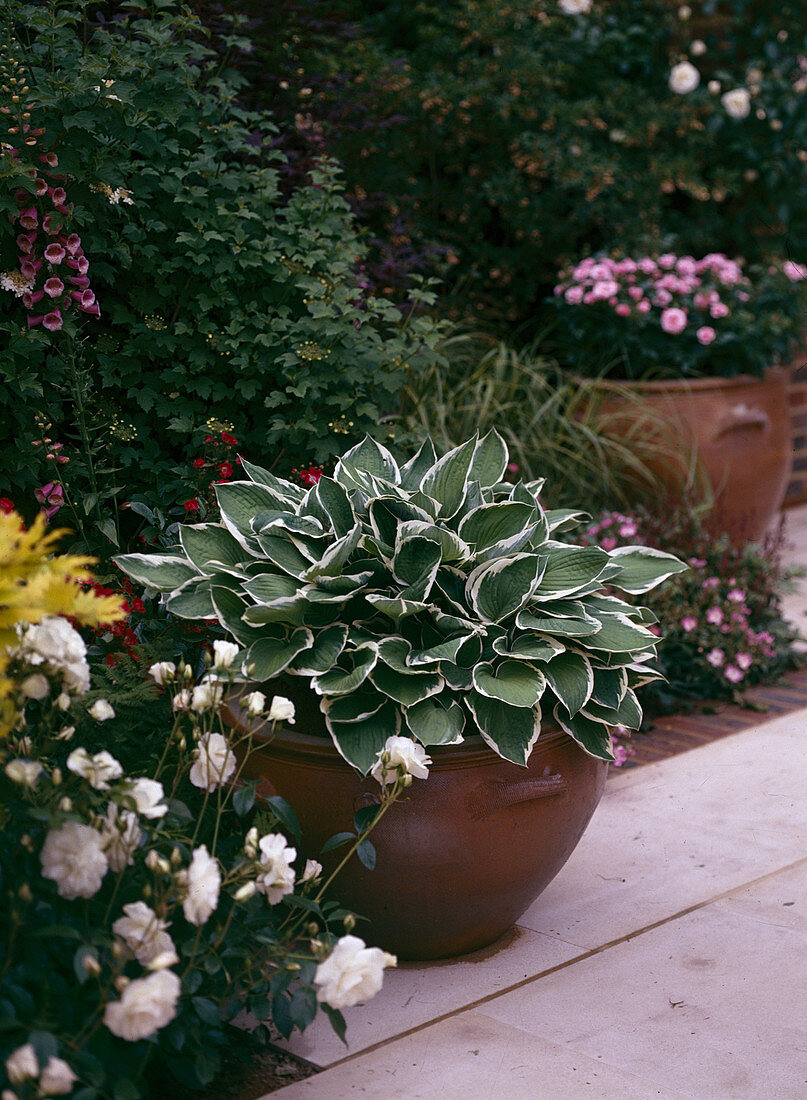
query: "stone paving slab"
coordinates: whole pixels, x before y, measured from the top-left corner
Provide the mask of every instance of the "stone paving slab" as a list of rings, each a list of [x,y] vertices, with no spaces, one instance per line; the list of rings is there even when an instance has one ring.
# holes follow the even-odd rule
[[[366,1006],[347,1011],[349,1051],[319,1022],[288,1046],[315,1064],[335,1068],[283,1091],[290,1095],[336,1098],[355,1094],[423,1097],[490,1096],[504,1084],[513,1096],[694,1096],[704,1100],[807,1096],[807,1032],[799,1037],[780,1020],[784,1002],[796,998],[788,1019],[807,1021],[807,996],[796,989],[807,963],[803,874],[807,876],[807,709],[652,765],[629,771],[609,782],[604,799],[568,865],[525,915],[512,935],[483,953],[442,963],[408,964],[386,974],[384,990]],[[446,1064],[454,1027],[484,1029],[481,1017],[509,1029],[504,1037],[474,1047],[481,1091],[470,1092],[461,1083],[472,1070],[460,1043]],[[680,1029],[684,1006],[670,1005],[682,996],[688,1006],[698,1005],[693,1036]],[[776,1059],[770,1091],[755,1092],[770,1058]],[[599,1063],[603,1076],[583,1087],[576,1083]],[[715,965],[686,964],[689,957],[710,959]],[[728,1021],[722,1031],[706,1015]],[[538,1090],[542,1068],[547,1074],[545,1091]],[[659,1039],[671,1027],[669,1048]],[[677,1057],[685,1067],[673,1072]]]

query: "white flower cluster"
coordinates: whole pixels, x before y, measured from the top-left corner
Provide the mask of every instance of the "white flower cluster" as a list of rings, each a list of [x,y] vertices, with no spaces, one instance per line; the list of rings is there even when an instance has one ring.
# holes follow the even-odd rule
[[[86,656],[86,647],[82,638],[66,619],[60,616],[51,616],[43,619],[38,623],[27,626],[22,633],[18,652],[31,666],[44,666],[48,670],[62,677],[63,691],[72,695],[84,695],[90,688],[90,674]]]
[[[23,1084],[27,1081],[37,1081],[38,1085],[37,1095],[46,1096],[70,1095],[77,1077],[67,1062],[60,1058],[51,1056],[41,1070],[34,1047],[30,1043],[26,1043],[11,1053],[5,1061],[6,1072],[10,1083],[14,1085]],[[11,1097],[17,1095],[10,1092]]]
[[[393,736],[388,738],[383,749],[377,755],[377,760],[369,774],[383,786],[395,783],[398,778],[412,777],[426,779],[429,773],[427,765],[433,763],[422,746],[415,743],[410,737]]]

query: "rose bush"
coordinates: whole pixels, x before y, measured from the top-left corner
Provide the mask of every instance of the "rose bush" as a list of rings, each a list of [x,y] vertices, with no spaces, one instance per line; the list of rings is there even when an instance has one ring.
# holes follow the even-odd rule
[[[85,592],[86,561],[47,556],[59,533],[27,532],[14,512],[0,516],[0,641],[5,737],[0,743],[0,869],[3,996],[0,1000],[0,1058],[12,1096],[68,1095],[76,1088],[83,1099],[151,1095],[150,1073],[169,1074],[196,1088],[213,1078],[234,1017],[247,1008],[262,1021],[255,1039],[308,1026],[320,1004],[342,1036],[345,1022],[339,1010],[378,991],[387,956],[360,980],[344,977],[353,994],[316,974],[353,926],[354,918],[322,895],[326,887],[319,862],[297,860],[295,814],[282,800],[257,797],[254,783],[239,783],[238,771],[250,754],[251,736],[224,734],[216,713],[220,690],[230,683],[241,646],[217,639],[197,675],[185,662],[162,661],[139,673],[151,686],[145,707],[161,716],[155,731],[140,717],[132,752],[120,741],[134,767],[122,764],[107,731],[118,723],[116,708],[93,693],[86,644],[65,615],[89,624],[121,616],[121,599]],[[391,786],[379,787],[379,818],[406,787],[400,774]],[[366,816],[344,860],[364,846],[373,823]],[[269,718],[273,703],[254,699],[256,715]],[[286,722],[294,719],[287,699],[276,703]]]

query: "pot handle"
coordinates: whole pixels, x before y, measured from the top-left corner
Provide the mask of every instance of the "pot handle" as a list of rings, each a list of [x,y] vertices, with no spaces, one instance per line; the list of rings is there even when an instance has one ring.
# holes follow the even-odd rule
[[[489,816],[499,810],[518,803],[566,793],[567,789],[566,779],[559,772],[553,775],[516,781],[498,780],[489,780],[479,784],[470,794],[468,800],[468,810],[475,819]]]
[[[763,433],[767,433],[771,425],[770,418],[764,410],[750,407],[744,404],[738,404],[721,420],[715,433],[715,441],[734,431],[745,429],[756,429]]]

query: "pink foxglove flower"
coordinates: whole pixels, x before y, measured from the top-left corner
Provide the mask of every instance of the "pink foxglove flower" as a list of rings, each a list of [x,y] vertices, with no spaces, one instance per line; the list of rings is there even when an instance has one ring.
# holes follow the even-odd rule
[[[44,293],[53,298],[59,297],[64,292],[65,288],[64,283],[58,277],[54,276],[45,281],[44,287]]]
[[[35,230],[38,224],[38,214],[36,208],[30,207],[21,211],[19,215],[19,221],[22,228],[28,230]]]
[[[62,245],[54,243],[48,246],[44,252],[45,259],[52,264],[60,264],[65,257],[66,253]]]
[[[50,331],[55,332],[61,330],[63,326],[63,319],[60,311],[56,309],[43,317],[42,321],[43,327]]]

